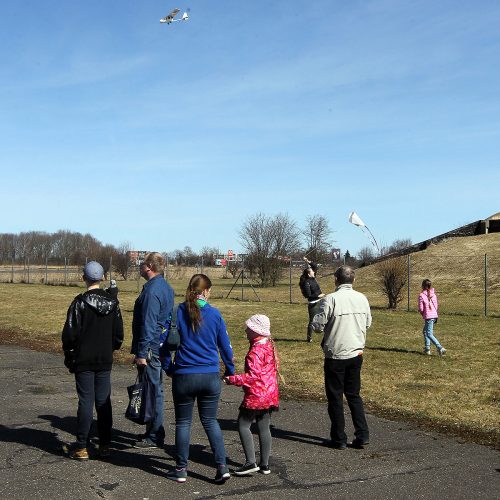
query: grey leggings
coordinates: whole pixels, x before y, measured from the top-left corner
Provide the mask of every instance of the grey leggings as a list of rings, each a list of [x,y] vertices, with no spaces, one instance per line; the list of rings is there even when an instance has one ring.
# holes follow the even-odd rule
[[[245,453],[246,463],[256,463],[255,451],[253,437],[250,429],[253,421],[256,421],[259,439],[260,451],[260,465],[268,465],[271,448],[271,443],[270,420],[271,416],[269,412],[254,411],[245,409],[240,409],[238,420],[238,429],[242,445]]]

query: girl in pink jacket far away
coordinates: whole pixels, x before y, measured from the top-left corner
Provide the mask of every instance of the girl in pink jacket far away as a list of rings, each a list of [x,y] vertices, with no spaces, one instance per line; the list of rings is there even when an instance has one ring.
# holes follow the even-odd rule
[[[269,461],[271,449],[271,442],[270,421],[272,412],[279,409],[279,401],[278,380],[279,360],[274,343],[271,338],[269,318],[265,315],[257,314],[250,317],[245,323],[247,337],[250,343],[250,347],[245,359],[245,373],[238,375],[228,376],[223,379],[229,385],[243,386],[244,396],[239,412],[238,421],[238,429],[246,460],[242,466],[234,471],[235,475],[243,476],[258,472],[265,474],[270,474]],[[253,438],[250,428],[254,419],[257,424],[260,448],[260,462],[257,466]]]
[[[438,352],[441,356],[445,354],[446,350],[439,342],[433,333],[434,324],[437,323],[438,317],[438,303],[437,296],[430,280],[425,278],[422,283],[422,291],[419,295],[418,300],[418,308],[424,320],[423,334],[425,346],[424,349],[424,354],[429,355],[431,354],[431,341],[436,347]]]

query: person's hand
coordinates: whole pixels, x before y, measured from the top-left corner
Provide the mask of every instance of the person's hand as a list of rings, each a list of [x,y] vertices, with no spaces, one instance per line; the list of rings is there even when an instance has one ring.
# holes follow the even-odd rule
[[[133,361],[133,363],[137,365],[139,367],[146,366],[147,364],[147,360],[144,358],[135,357]]]
[[[226,376],[224,377],[223,378],[224,383],[228,385],[230,384],[229,379],[230,378]]]
[[[322,293],[317,296],[320,298],[321,298],[325,296],[325,295],[326,294]]]

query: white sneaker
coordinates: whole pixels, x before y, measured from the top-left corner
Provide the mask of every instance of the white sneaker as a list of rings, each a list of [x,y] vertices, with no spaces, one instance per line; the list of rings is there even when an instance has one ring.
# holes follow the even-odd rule
[[[443,347],[441,347],[438,351],[439,355],[441,356],[445,355],[446,351],[447,350]]]

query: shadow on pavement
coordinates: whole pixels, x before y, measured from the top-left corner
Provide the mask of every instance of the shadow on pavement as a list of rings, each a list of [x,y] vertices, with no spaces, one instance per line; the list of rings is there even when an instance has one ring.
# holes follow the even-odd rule
[[[175,466],[175,445],[166,445],[162,448],[150,451],[145,451],[132,447],[140,435],[122,431],[114,428],[112,437],[111,456],[101,460],[120,467],[129,467],[162,477]],[[62,447],[64,443],[57,438],[56,432],[52,432],[27,428],[12,429],[0,425],[0,441],[16,442],[31,447],[36,447],[56,455],[62,455]],[[72,416],[62,417],[44,414],[37,417],[49,422],[52,428],[57,429],[70,434],[74,434],[77,424],[77,418]],[[204,465],[213,464],[215,476],[215,464],[212,452],[203,445],[191,444],[189,461]],[[209,483],[213,482],[213,480],[190,470],[190,476]],[[99,459],[97,451],[90,447],[89,452],[91,459]],[[165,463],[165,458],[157,455],[158,452],[163,452],[168,456],[167,460],[172,464]],[[93,421],[93,428],[97,424]],[[91,429],[90,436],[94,435]]]
[[[291,440],[291,441],[322,446],[327,446],[327,442],[324,437],[315,436],[287,430],[271,425],[271,433],[273,438],[280,439]],[[221,429],[224,431],[233,431],[238,432],[238,425],[236,420],[230,419],[222,419],[218,419]],[[253,422],[251,429],[254,434],[256,434],[256,424]]]

